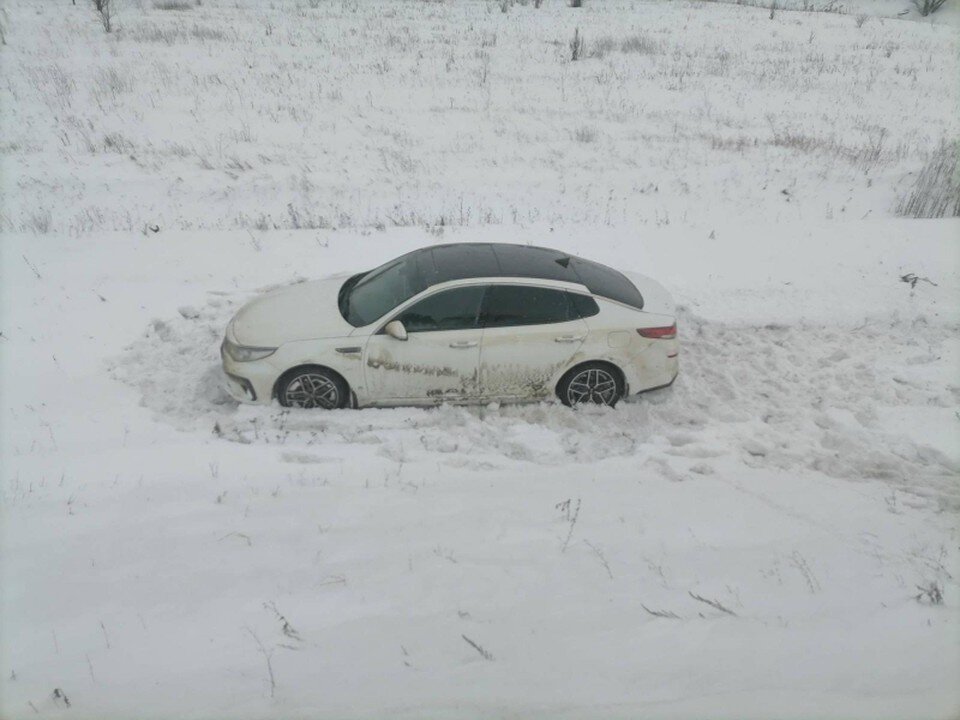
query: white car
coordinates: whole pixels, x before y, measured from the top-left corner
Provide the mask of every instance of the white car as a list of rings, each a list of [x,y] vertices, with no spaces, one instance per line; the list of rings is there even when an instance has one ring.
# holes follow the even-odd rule
[[[275,398],[285,407],[318,408],[537,401],[555,398],[566,404],[595,403],[613,406],[622,396],[670,385],[677,375],[679,346],[673,300],[661,285],[645,276],[625,273],[557,250],[508,244],[474,243],[440,245],[413,251],[368,272],[296,284],[251,301],[229,323],[221,349],[227,388],[238,401],[269,403]]]

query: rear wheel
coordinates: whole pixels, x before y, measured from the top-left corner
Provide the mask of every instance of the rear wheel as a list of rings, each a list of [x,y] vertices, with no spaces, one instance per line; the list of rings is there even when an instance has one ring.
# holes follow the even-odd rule
[[[557,392],[560,399],[565,405],[572,406],[589,403],[614,407],[624,394],[624,384],[620,372],[612,366],[605,363],[587,363],[572,369],[563,377],[558,385]]]
[[[282,406],[309,409],[336,409],[345,407],[349,400],[349,392],[346,384],[340,376],[325,368],[319,367],[302,367],[290,371],[281,378],[277,388],[277,398]]]

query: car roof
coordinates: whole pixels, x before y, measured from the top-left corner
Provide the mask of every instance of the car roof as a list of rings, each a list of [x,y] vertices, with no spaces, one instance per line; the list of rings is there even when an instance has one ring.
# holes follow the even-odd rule
[[[584,286],[592,293],[641,309],[644,301],[637,287],[621,273],[609,267],[566,253],[542,247],[497,243],[454,243],[423,248],[412,253],[430,286],[455,280],[485,278],[521,277],[557,281]]]

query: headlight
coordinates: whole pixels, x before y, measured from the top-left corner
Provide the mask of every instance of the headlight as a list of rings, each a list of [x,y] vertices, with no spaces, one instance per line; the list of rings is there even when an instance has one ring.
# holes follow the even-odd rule
[[[254,347],[237,345],[225,339],[222,347],[225,353],[238,362],[244,362],[258,360],[265,358],[274,353],[277,348],[267,347]]]

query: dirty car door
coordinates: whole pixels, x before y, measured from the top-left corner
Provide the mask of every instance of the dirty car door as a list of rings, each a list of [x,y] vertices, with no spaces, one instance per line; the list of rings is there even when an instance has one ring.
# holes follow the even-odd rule
[[[485,326],[480,359],[480,375],[481,393],[485,399],[540,399],[552,396],[554,389],[552,382],[556,374],[572,361],[588,332],[588,326],[581,317],[568,293],[561,290],[534,286],[512,285],[495,285],[488,291],[481,314],[482,322]]]
[[[373,402],[410,401],[462,401],[477,397],[480,342],[482,333],[478,318],[485,286],[475,285],[440,291],[419,300],[389,319],[402,321],[409,337],[404,341],[398,340],[382,331],[371,336],[364,351],[364,370],[367,390]]]

